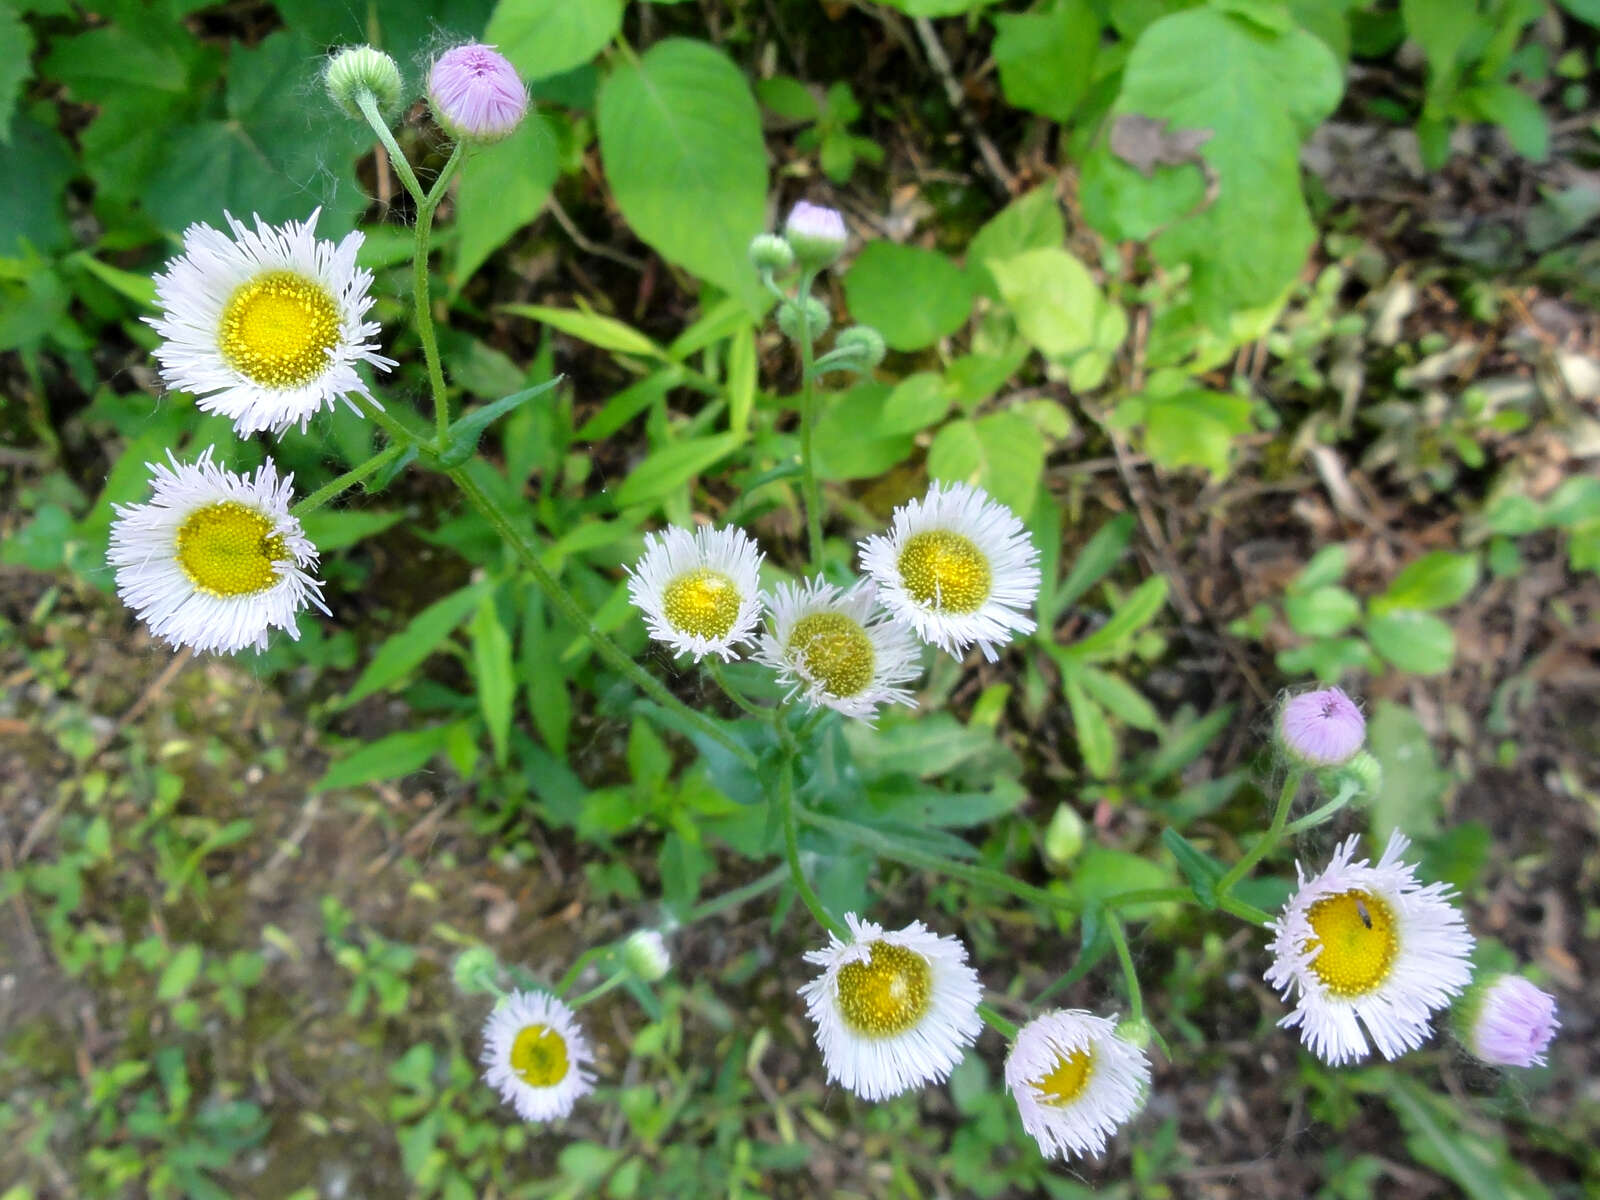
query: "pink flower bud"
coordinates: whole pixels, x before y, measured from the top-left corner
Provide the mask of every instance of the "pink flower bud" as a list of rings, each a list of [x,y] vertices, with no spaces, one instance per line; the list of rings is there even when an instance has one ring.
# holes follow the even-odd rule
[[[446,51],[434,63],[429,76],[428,92],[435,117],[442,128],[459,141],[487,143],[504,139],[523,121],[530,103],[527,90],[513,65],[492,47],[471,42]]]
[[[1477,999],[1476,1014],[1468,1029],[1466,1041],[1473,1054],[1485,1062],[1502,1066],[1527,1067],[1546,1064],[1545,1053],[1559,1026],[1555,998],[1520,976],[1507,974],[1491,982]]]
[[[1308,766],[1317,767],[1339,766],[1349,761],[1361,748],[1364,740],[1365,720],[1355,703],[1339,688],[1333,687],[1292,696],[1284,702],[1279,716],[1278,731],[1283,748],[1291,757]]]

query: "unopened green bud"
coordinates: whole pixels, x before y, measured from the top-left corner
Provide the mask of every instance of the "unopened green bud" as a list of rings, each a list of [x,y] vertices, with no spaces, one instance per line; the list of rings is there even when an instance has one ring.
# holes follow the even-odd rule
[[[1046,862],[1052,869],[1061,870],[1071,863],[1082,849],[1085,839],[1085,825],[1083,819],[1069,803],[1063,802],[1058,807],[1045,833],[1043,845],[1043,851]]]
[[[798,341],[802,335],[802,320],[808,331],[806,335],[813,343],[830,325],[830,315],[826,306],[814,296],[808,296],[802,301],[788,301],[778,306],[777,323],[784,335],[793,341]]]
[[[882,362],[886,354],[886,345],[883,338],[876,329],[869,326],[855,325],[845,329],[836,336],[834,344],[836,350],[847,351],[863,371],[872,369]]]
[[[1340,773],[1353,779],[1360,785],[1362,797],[1369,798],[1375,797],[1382,787],[1383,770],[1380,762],[1371,752],[1363,750],[1341,768]]]
[[[665,976],[670,968],[671,960],[662,935],[656,930],[642,929],[634,932],[626,940],[622,949],[623,962],[631,972],[645,982],[656,982]]]
[[[396,63],[390,56],[368,45],[344,48],[331,57],[325,71],[325,82],[330,97],[348,114],[359,119],[363,117],[359,104],[361,94],[371,92],[380,113],[386,116],[391,115],[398,109],[402,94],[402,79]]]
[[[847,245],[848,234],[841,214],[837,210],[801,201],[791,212],[786,222],[784,232],[795,254],[802,265],[811,269],[819,269],[830,265],[838,260]]]
[[[795,261],[795,253],[789,242],[779,235],[764,233],[756,236],[750,244],[749,251],[750,260],[757,270],[779,274],[791,268]]]
[[[1146,1019],[1119,1021],[1115,1035],[1124,1041],[1141,1049],[1148,1049],[1154,1040],[1154,1030]]]

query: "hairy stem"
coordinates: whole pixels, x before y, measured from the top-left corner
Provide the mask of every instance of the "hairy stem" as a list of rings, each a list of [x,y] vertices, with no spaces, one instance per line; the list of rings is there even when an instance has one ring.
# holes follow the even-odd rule
[[[797,825],[793,795],[792,758],[786,758],[780,771],[779,794],[785,838],[785,850],[790,874],[801,899],[819,925],[842,939],[848,936],[846,928],[828,914],[803,871],[799,859]]]
[[[802,471],[802,493],[806,514],[810,558],[813,569],[820,572],[823,567],[823,545],[821,499],[815,469],[813,443],[816,409],[813,332],[809,327],[807,307],[816,273],[808,271],[802,274],[794,302],[800,317],[801,333],[797,340],[802,365],[802,381],[800,447]]]
[[[747,698],[727,679],[722,663],[712,655],[703,660],[709,674],[728,698],[748,714],[765,721],[770,718],[770,711],[754,703]]]
[[[441,450],[445,447],[450,423],[449,404],[438,348],[430,297],[429,251],[433,216],[461,159],[462,147],[457,143],[429,192],[418,205],[413,256],[413,291],[416,327],[423,346],[435,416],[436,441]]]
[[[1120,920],[1114,916],[1108,914],[1106,924],[1120,963],[1128,993],[1130,1008],[1130,1019],[1134,1021],[1143,1020],[1142,994],[1124,929]]]
[[[1296,768],[1289,772],[1281,791],[1269,830],[1217,883],[1215,891],[1219,899],[1227,897],[1235,885],[1248,874],[1252,867],[1274,848],[1282,838],[1292,806],[1304,774],[1304,769]]]
[[[374,473],[398,459],[409,448],[407,443],[395,441],[387,447],[352,469],[342,474],[296,503],[290,511],[297,518],[303,518]]]

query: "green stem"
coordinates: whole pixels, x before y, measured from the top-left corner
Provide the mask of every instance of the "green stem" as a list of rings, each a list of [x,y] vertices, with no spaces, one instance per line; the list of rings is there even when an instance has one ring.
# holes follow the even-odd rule
[[[1284,835],[1288,837],[1321,824],[1352,801],[1359,793],[1360,787],[1351,780],[1346,780],[1335,797],[1311,812],[1291,822],[1285,827]]]
[[[393,442],[386,448],[352,469],[342,474],[296,503],[291,510],[293,517],[303,518],[334,498],[397,459],[409,448],[405,443]]]
[[[411,167],[407,158],[400,149],[387,122],[378,111],[375,97],[370,90],[362,89],[357,96],[357,105],[385,148],[393,168],[408,192],[419,205],[424,201],[425,194]]]
[[[789,866],[785,864],[774,868],[766,874],[747,884],[702,903],[689,911],[682,919],[682,925],[687,926],[740,906],[746,902],[780,885],[790,876]]]
[[[815,273],[808,271],[802,274],[794,302],[802,323],[802,330],[798,342],[802,371],[802,394],[800,442],[802,473],[802,492],[806,513],[810,557],[813,570],[823,570],[823,545],[821,499],[815,469],[813,450],[813,434],[816,417],[813,335],[806,314]]]
[[[1003,1036],[1009,1039],[1014,1040],[1018,1032],[1018,1026],[1003,1016],[988,1003],[980,1003],[978,1011],[983,1020]]]
[[[739,707],[747,713],[764,721],[769,719],[770,711],[748,700],[726,677],[722,663],[713,656],[709,656],[703,661],[709,673],[724,693]]]
[[[1143,1012],[1141,990],[1124,929],[1120,920],[1114,916],[1107,914],[1107,927],[1121,965],[1128,993],[1130,1006],[1130,1019],[1134,1021],[1142,1020]]]
[[[613,950],[613,946],[608,944],[590,948],[578,956],[555,987],[555,995],[562,996],[576,983],[582,972],[590,963]]]
[[[434,408],[437,444],[442,448],[446,445],[450,419],[448,398],[437,343],[430,298],[429,251],[433,216],[461,159],[462,147],[458,142],[428,193],[418,205],[415,227],[415,243],[413,255],[413,294],[417,330],[423,347]]]
[[[792,758],[785,758],[780,771],[779,794],[785,837],[785,850],[790,874],[801,899],[819,925],[842,939],[848,936],[847,930],[829,915],[803,872],[799,859],[797,827],[793,795]]]
[[[570,1008],[577,1011],[594,1000],[607,993],[624,983],[628,977],[626,972],[619,971],[591,989],[567,1002]]]
[[[389,435],[392,444],[405,448],[415,445],[420,446],[425,444],[425,440],[385,409],[374,399],[362,396],[357,399],[366,414]]]
[[[1273,919],[1271,915],[1256,907],[1230,896],[1219,897],[1218,904],[1221,909],[1259,926],[1265,926],[1271,923]]]
[[[1226,897],[1234,886],[1247,875],[1251,868],[1276,846],[1283,836],[1289,814],[1304,774],[1303,769],[1297,768],[1291,770],[1283,785],[1269,830],[1217,883],[1215,891],[1219,899]]]
[[[755,754],[734,738],[717,722],[681,701],[596,627],[590,617],[543,563],[530,539],[461,466],[446,471],[467,499],[492,525],[505,543],[511,546],[542,592],[574,627],[585,630],[592,645],[603,660],[630,679],[641,691],[683,721],[719,743],[752,770],[759,764]]]

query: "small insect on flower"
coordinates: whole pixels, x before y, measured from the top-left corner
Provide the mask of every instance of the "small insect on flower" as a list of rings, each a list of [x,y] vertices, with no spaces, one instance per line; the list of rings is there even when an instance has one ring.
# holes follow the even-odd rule
[[[1005,1063],[1005,1082],[1016,1103],[1025,1129],[1048,1158],[1104,1153],[1108,1138],[1142,1109],[1150,1080],[1150,1066],[1145,1050],[1119,1035],[1116,1018],[1103,1018],[1082,1010],[1057,1010],[1032,1020],[1019,1031]]]
[[[980,489],[964,484],[934,483],[924,497],[894,511],[890,531],[864,540],[859,547],[863,570],[878,584],[880,600],[895,618],[912,626],[920,638],[958,657],[975,642],[989,661],[997,659],[995,647],[1009,641],[1014,632],[1031,633],[1036,624],[1025,612],[1037,599],[1040,582],[1037,552],[1019,518]]]
[[[281,629],[298,639],[297,614],[312,603],[325,614],[320,582],[311,575],[319,557],[290,510],[292,475],[281,479],[270,459],[251,476],[238,475],[214,464],[210,447],[193,463],[147,464],[153,478],[153,498],[146,504],[115,505],[108,555],[120,597],[156,635],[174,647],[187,646],[202,652],[233,653],[246,648],[265,649],[270,628]]]
[[[737,526],[716,530],[704,526],[693,532],[675,526],[645,536],[645,554],[629,572],[629,597],[643,615],[652,637],[669,645],[678,655],[690,654],[697,663],[708,653],[730,660],[737,656],[737,647],[752,642],[762,608],[759,587],[759,567],[763,556],[751,539]]]
[[[1421,1045],[1431,1029],[1430,1015],[1463,990],[1471,976],[1468,959],[1474,943],[1458,911],[1447,901],[1451,890],[1442,882],[1423,886],[1415,879],[1415,867],[1399,861],[1409,842],[1396,832],[1375,867],[1366,860],[1353,861],[1359,839],[1353,836],[1341,845],[1327,868],[1311,879],[1297,863],[1300,885],[1272,926],[1274,959],[1265,979],[1287,999],[1295,997],[1295,1009],[1278,1023],[1299,1028],[1303,1043],[1325,1061],[1335,1065],[1366,1058],[1370,1041],[1389,1060]]]
[[[774,668],[792,693],[802,690],[810,707],[826,706],[871,723],[880,704],[897,703],[915,707],[911,693],[901,686],[920,675],[919,648],[909,629],[895,622],[877,604],[874,584],[861,582],[847,591],[816,578],[799,585],[783,583],[768,598],[770,631],[762,636],[756,659]]]
[[[167,387],[195,395],[199,409],[229,417],[242,437],[265,429],[279,435],[294,424],[304,431],[312,416],[342,400],[358,413],[352,393],[379,407],[355,368],[361,361],[385,371],[395,363],[376,352],[377,323],[363,321],[372,304],[372,272],[357,267],[356,256],[364,236],[353,232],[337,244],[314,237],[320,209],[306,221],[272,228],[256,217],[254,231],[225,213],[233,237],[201,223],[185,231],[183,253],[155,278],[160,316],[146,319],[165,340],[155,351]]]
[[[981,1031],[981,985],[958,939],[934,935],[919,921],[893,933],[852,913],[846,915],[850,941],[831,935],[829,947],[805,954],[806,961],[824,968],[823,973],[801,989],[830,1080],[869,1100],[883,1100],[925,1083],[945,1081]]]
[[[515,67],[492,46],[470,43],[447,50],[432,64],[428,84],[429,103],[440,126],[456,140],[485,144],[505,139],[520,125],[529,107],[529,94]]]
[[[1316,767],[1335,767],[1347,763],[1360,751],[1364,741],[1365,719],[1353,701],[1339,688],[1331,687],[1291,696],[1284,701],[1280,710],[1277,730],[1280,743],[1290,757],[1307,766]]]
[[[593,1090],[592,1051],[573,1011],[555,997],[545,992],[513,992],[502,1000],[490,1014],[484,1026],[485,1047],[482,1056],[486,1081],[528,1122],[548,1122],[569,1116],[577,1099]]]
[[[1499,974],[1470,988],[1457,1007],[1457,1026],[1463,1042],[1474,1056],[1489,1064],[1522,1068],[1546,1065],[1546,1051],[1560,1026],[1555,998],[1519,975]]]

